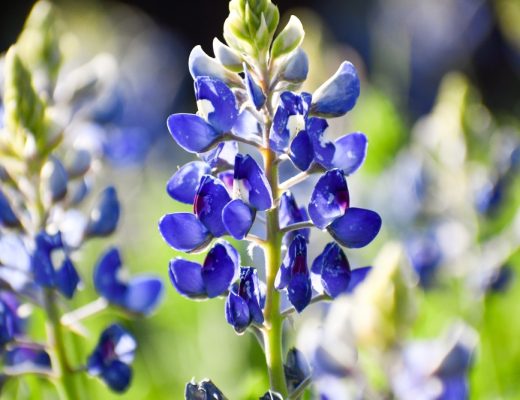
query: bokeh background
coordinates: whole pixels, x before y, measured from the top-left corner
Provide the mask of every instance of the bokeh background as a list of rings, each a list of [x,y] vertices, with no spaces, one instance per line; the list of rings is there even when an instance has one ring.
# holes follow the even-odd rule
[[[520,223],[518,219],[520,146],[520,2],[516,0],[278,0],[282,23],[293,13],[301,19],[306,31],[304,47],[310,57],[310,74],[305,88],[312,91],[335,71],[344,58],[356,64],[362,79],[361,95],[356,109],[334,124],[332,135],[363,130],[369,138],[369,153],[365,166],[348,181],[356,202],[378,211],[383,217],[383,232],[369,248],[352,256],[353,265],[368,265],[388,238],[401,240],[420,279],[416,289],[417,317],[403,339],[436,337],[453,321],[462,319],[478,331],[480,339],[470,377],[472,399],[520,399],[520,320],[519,316],[520,286],[516,277],[519,266]],[[74,68],[105,52],[116,61],[107,77],[106,90],[95,106],[96,126],[104,137],[107,171],[102,180],[116,184],[124,207],[123,222],[112,243],[121,246],[129,270],[158,273],[168,283],[167,262],[177,254],[162,241],[156,226],[162,214],[188,209],[168,197],[164,185],[176,168],[191,159],[170,138],[165,122],[170,113],[196,111],[187,62],[189,51],[198,43],[210,54],[213,37],[222,38],[222,26],[228,12],[227,0],[153,1],[59,1],[54,2],[60,7],[65,32],[69,32],[65,70]],[[209,377],[232,399],[254,399],[268,387],[263,356],[253,337],[236,335],[224,318],[224,299],[195,303],[182,297],[167,283],[164,303],[149,320],[125,322],[139,340],[134,382],[124,399],[179,399],[188,380]],[[0,13],[0,51],[4,51],[15,41],[34,2],[16,0]],[[52,398],[52,390],[30,379],[8,384],[6,398]],[[322,318],[327,306],[314,306],[294,322],[304,332],[292,342],[305,342],[305,323]],[[88,276],[104,243],[93,243],[86,247],[80,268]],[[89,381],[87,398],[117,399],[100,383]],[[116,311],[87,321],[94,333],[112,319]],[[310,187],[301,186],[298,191],[303,203],[310,194]],[[93,289],[87,285],[76,301],[80,305]],[[87,354],[96,342],[94,337],[82,348]]]

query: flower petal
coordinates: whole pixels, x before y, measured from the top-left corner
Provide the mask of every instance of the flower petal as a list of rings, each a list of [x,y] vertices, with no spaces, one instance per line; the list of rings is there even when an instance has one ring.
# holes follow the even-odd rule
[[[168,117],[167,124],[169,130],[176,143],[185,150],[192,153],[199,153],[208,151],[220,135],[220,133],[203,119],[199,116],[194,114],[173,114]]]
[[[202,279],[201,271],[202,266],[197,263],[188,261],[181,258],[176,258],[169,261],[169,275],[171,282],[175,288],[180,294],[189,298],[206,298],[206,293],[203,280]]]
[[[120,254],[117,248],[114,247],[107,250],[101,257],[94,269],[94,273],[93,278],[94,286],[97,292],[111,303],[118,305],[122,305],[126,296],[127,286],[125,283],[119,281],[118,273],[122,265]]]
[[[238,146],[237,142],[233,141],[226,141],[220,143],[213,149],[208,152],[201,154],[200,156],[211,168],[224,169],[228,169],[233,167],[235,158],[238,151]]]
[[[222,220],[222,211],[226,204],[230,202],[231,198],[224,184],[219,180],[210,175],[204,175],[201,179],[197,193],[194,202],[194,213],[206,228],[210,231],[213,236],[218,237],[227,233],[227,232]]]
[[[366,267],[358,268],[354,270],[351,271],[351,277],[347,290],[349,293],[353,292],[356,287],[361,283],[362,283],[368,274],[372,269],[372,267],[368,266]]]
[[[352,133],[338,138],[335,142],[335,150],[334,157],[332,161],[333,166],[342,170],[347,175],[349,175],[356,171],[363,163],[366,157],[368,142],[366,136],[362,133]]]
[[[245,63],[243,66],[245,74],[245,85],[248,96],[251,101],[257,110],[260,110],[265,103],[266,97],[261,88],[255,81]]]
[[[312,292],[311,282],[309,274],[297,274],[292,276],[287,288],[289,301],[290,301],[297,311],[299,313],[310,303]]]
[[[321,229],[325,228],[333,221],[344,214],[349,206],[349,195],[347,183],[343,173],[336,168],[325,173],[318,181],[313,191],[308,208],[310,217],[315,225]]]
[[[181,251],[188,252],[199,250],[207,245],[212,240],[212,236],[208,229],[202,224],[194,214],[188,213],[176,213],[164,215],[159,222],[159,230],[165,241],[173,248]]]
[[[55,277],[56,285],[59,290],[63,295],[69,299],[71,299],[73,296],[80,280],[78,273],[73,264],[71,260],[67,257],[63,262],[60,269],[56,273]]]
[[[116,191],[113,186],[109,186],[102,192],[96,205],[91,211],[89,215],[89,219],[86,231],[86,236],[108,236],[114,232],[118,224],[120,213],[120,206]]]
[[[350,265],[346,256],[342,249],[337,244],[333,243],[323,255],[322,262],[321,278],[323,287],[326,293],[330,296],[334,298],[343,292],[347,291],[351,277]]]
[[[208,253],[204,261],[201,274],[208,297],[211,298],[218,296],[226,292],[238,273],[238,263],[239,257],[237,252],[228,242],[222,242],[216,244]]]
[[[225,313],[227,322],[232,325],[237,333],[243,333],[247,328],[250,324],[251,318],[248,305],[245,300],[233,292],[229,292],[226,302],[225,307]]]
[[[14,213],[8,200],[4,193],[0,189],[0,223],[7,226],[12,227],[19,226],[20,222]]]
[[[110,389],[117,393],[121,393],[127,390],[131,382],[132,376],[132,370],[130,366],[118,360],[113,360],[109,365],[104,368],[101,374],[101,377],[106,384],[110,387]]]
[[[146,316],[153,312],[160,302],[162,297],[163,289],[162,281],[156,277],[146,276],[139,276],[134,278],[129,282],[124,307],[132,312]]]
[[[226,70],[218,61],[210,57],[202,50],[201,46],[195,46],[190,53],[188,62],[190,73],[194,79],[200,76],[205,76],[221,80],[227,84],[240,85],[241,83],[238,75]]]
[[[307,77],[309,68],[309,63],[308,58],[304,50],[300,47],[293,52],[284,63],[283,67],[282,65],[283,70],[281,74],[281,78],[286,81],[293,83],[299,83],[305,81]]]
[[[305,172],[309,167],[314,157],[313,151],[313,147],[309,136],[305,130],[298,133],[291,142],[289,156],[296,167]]]
[[[327,169],[333,168],[332,162],[335,152],[335,147],[333,143],[325,139],[324,134],[329,125],[325,119],[314,117],[307,119],[306,125],[308,134],[313,146],[314,158],[317,162]]]
[[[245,155],[237,154],[235,161],[234,179],[238,182],[241,197],[245,203],[260,211],[264,211],[270,209],[273,201],[271,188],[268,182],[264,172],[256,162],[250,155]]]
[[[305,208],[298,208],[294,197],[290,191],[285,191],[282,195],[280,199],[279,211],[278,216],[280,230],[294,223],[306,221],[309,219]],[[307,228],[289,232],[284,235],[283,242],[288,246],[292,241],[296,235],[303,235],[307,242],[308,242],[310,234],[310,229],[308,228]]]
[[[194,161],[188,163],[183,166],[176,172],[172,175],[167,184],[166,189],[169,195],[174,199],[183,203],[189,204],[193,204],[196,193],[202,176],[211,172],[210,166],[206,163],[202,161]]]
[[[322,117],[329,118],[338,117],[344,115],[353,108],[360,93],[360,84],[355,67],[352,63],[345,61],[341,65],[335,74],[315,91],[313,95],[313,101],[311,107],[312,114]]]
[[[240,272],[240,279],[238,289],[238,293],[246,302],[249,308],[251,320],[258,324],[262,324],[264,322],[264,318],[261,306],[261,299],[259,282],[256,269],[251,267],[241,267]]]
[[[194,85],[197,103],[200,115],[219,133],[229,132],[233,126],[238,116],[238,110],[234,94],[228,86],[220,80],[205,76],[200,76],[195,79]]]
[[[240,199],[235,199],[227,204],[222,211],[222,219],[225,227],[231,236],[238,240],[242,240],[250,230],[255,218],[255,212],[246,204]]]
[[[51,358],[45,350],[37,348],[28,344],[20,344],[15,347],[5,351],[3,356],[4,360],[3,371],[11,375],[20,375],[30,373],[49,373],[52,371]]]
[[[382,221],[380,216],[375,212],[370,210],[358,208],[348,208],[343,216],[335,220],[327,228],[330,234],[341,244],[347,247],[354,248],[360,248],[369,244],[377,235],[381,227]]]

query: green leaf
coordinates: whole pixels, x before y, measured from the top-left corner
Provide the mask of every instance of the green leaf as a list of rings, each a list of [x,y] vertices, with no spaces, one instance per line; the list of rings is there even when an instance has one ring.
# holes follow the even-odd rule
[[[271,51],[271,58],[274,59],[289,53],[297,48],[303,41],[305,33],[301,21],[296,17],[291,15],[289,22],[276,38],[274,41]]]

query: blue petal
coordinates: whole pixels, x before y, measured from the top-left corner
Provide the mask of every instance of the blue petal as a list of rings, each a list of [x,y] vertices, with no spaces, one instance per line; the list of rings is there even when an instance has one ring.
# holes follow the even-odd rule
[[[372,267],[368,266],[368,267],[357,268],[357,269],[351,271],[351,277],[347,290],[349,293],[353,292],[356,287],[365,280],[365,279],[370,271],[371,271]]]
[[[288,292],[288,298],[291,303],[299,313],[310,303],[312,292],[311,282],[309,274],[295,274],[291,279],[287,288]]]
[[[228,86],[221,81],[207,76],[198,76],[195,80],[194,84],[197,103],[201,114],[216,131],[222,133],[229,132],[233,126],[238,116],[238,110],[234,94]]]
[[[327,169],[332,168],[332,162],[335,152],[335,148],[334,144],[324,138],[325,130],[329,127],[328,123],[325,119],[314,117],[307,119],[307,131],[313,147],[314,159],[320,164]]]
[[[300,95],[287,91],[280,94],[280,103],[276,110],[270,132],[270,142],[271,148],[278,152],[283,152],[289,145],[290,140],[294,137],[301,131],[305,129],[305,120],[307,116],[311,96],[307,92]]]
[[[55,283],[55,272],[54,267],[48,254],[41,250],[37,249],[32,256],[31,262],[31,266],[34,277],[35,283],[44,287],[53,287]]]
[[[259,282],[256,269],[251,267],[241,267],[240,274],[240,278],[238,290],[238,294],[245,300],[249,308],[251,319],[256,323],[261,325],[264,321],[264,317],[262,312]]]
[[[345,254],[337,244],[333,243],[323,255],[322,262],[321,279],[324,290],[330,296],[334,298],[348,289],[351,276],[350,266],[347,258]]]
[[[213,149],[206,153],[201,154],[200,157],[212,168],[216,168],[220,170],[224,169],[228,169],[233,167],[235,158],[238,151],[238,146],[237,142],[233,141],[226,141],[220,143]]]
[[[231,291],[228,295],[225,306],[225,313],[227,322],[232,325],[237,333],[241,333],[245,331],[251,322],[251,317],[248,305],[244,299],[232,292]]]
[[[375,212],[370,210],[358,208],[349,208],[343,216],[335,220],[328,228],[329,233],[341,244],[347,247],[354,248],[360,248],[369,244],[377,235],[381,227],[382,221],[379,215]]]
[[[202,279],[201,270],[202,266],[197,263],[188,261],[181,258],[171,259],[169,266],[169,276],[172,283],[175,288],[180,294],[189,298],[206,298],[206,293],[203,280]]]
[[[311,108],[311,112],[315,115],[328,118],[337,117],[344,115],[353,108],[360,93],[360,84],[355,67],[352,63],[346,61],[342,63],[337,72],[314,92]]]
[[[287,127],[289,115],[288,111],[280,105],[277,109],[275,113],[270,131],[269,139],[270,143],[270,147],[274,150],[278,152],[283,152],[287,149],[289,145],[290,135],[289,131]]]
[[[91,153],[84,149],[77,149],[73,150],[73,154],[70,161],[67,166],[67,172],[70,178],[75,178],[83,176],[89,169],[91,165],[92,159]]]
[[[101,194],[96,206],[90,212],[88,224],[86,230],[86,236],[107,236],[113,233],[117,226],[120,214],[120,207],[115,188],[109,185]]]
[[[62,266],[56,273],[55,278],[57,287],[62,294],[66,297],[70,299],[72,298],[74,294],[80,280],[78,273],[75,268],[71,260],[67,257],[63,262]]]
[[[257,110],[260,110],[265,103],[266,97],[261,88],[255,81],[251,75],[249,70],[244,62],[245,80],[245,85],[249,98],[254,105]]]
[[[192,153],[199,153],[208,151],[220,135],[220,133],[198,115],[190,114],[173,114],[167,118],[167,126],[172,136],[179,146],[185,150]]]
[[[230,202],[231,198],[224,184],[219,180],[210,175],[204,175],[201,179],[200,183],[194,202],[194,212],[202,224],[210,231],[213,236],[218,237],[227,233],[226,229],[222,221],[222,211],[226,204]]]
[[[118,272],[122,266],[120,254],[117,248],[110,248],[102,255],[95,267],[93,277],[94,286],[97,292],[111,303],[118,305],[122,305],[124,302],[127,290],[127,285],[119,281],[118,276]]]
[[[254,221],[255,215],[254,211],[240,199],[235,199],[227,204],[222,211],[222,219],[226,229],[232,237],[238,240],[242,240],[248,233]]]
[[[199,250],[207,245],[212,240],[212,236],[208,229],[198,220],[196,216],[190,213],[176,213],[164,215],[159,222],[159,230],[165,241],[173,248],[181,251],[188,252]]]
[[[292,161],[296,167],[303,171],[307,170],[313,160],[314,156],[313,151],[313,147],[309,136],[306,131],[300,131],[294,138],[291,143],[289,155]]]
[[[222,181],[229,192],[233,192],[234,186],[234,171],[230,170],[229,171],[225,171],[218,174],[217,176],[220,181]]]
[[[217,243],[208,253],[204,261],[201,274],[208,297],[212,298],[220,295],[226,292],[238,273],[238,254],[234,248],[227,243],[223,242],[221,243]]]
[[[18,219],[14,213],[5,194],[0,190],[0,223],[7,226],[11,227],[18,226],[20,223]]]
[[[105,368],[109,367],[113,360],[118,360],[126,364],[132,363],[137,345],[133,336],[118,324],[112,324],[101,333],[100,337],[95,349],[89,357],[87,363],[87,369],[89,374],[96,376],[103,373]]]
[[[280,230],[294,223],[306,221],[309,219],[305,208],[298,208],[294,197],[290,191],[285,191],[282,195],[280,199],[279,211],[278,216]],[[290,232],[284,235],[284,243],[287,247],[292,241],[296,235],[303,235],[308,243],[310,233],[310,228],[306,228]]]
[[[132,372],[131,367],[124,363],[118,360],[113,360],[109,365],[104,368],[101,374],[101,377],[110,388],[112,390],[117,393],[121,393],[127,390],[131,382],[132,376]]]
[[[317,256],[313,262],[311,267],[311,271],[315,274],[321,275],[321,274],[323,267],[323,263],[325,256],[332,246],[334,246],[334,242],[332,242],[327,244],[322,252]]]
[[[299,83],[305,81],[307,77],[309,68],[309,63],[308,58],[305,52],[302,48],[299,48],[295,51],[294,51],[286,62],[282,74],[282,79],[294,83]]]
[[[159,304],[162,297],[163,288],[162,281],[158,278],[146,276],[139,276],[134,278],[129,282],[124,307],[132,312],[146,316],[153,312]]]
[[[247,138],[252,138],[260,136],[262,131],[262,127],[257,119],[251,112],[244,108],[240,113],[232,129],[232,133],[237,136]]]
[[[14,375],[18,375],[30,373],[48,373],[52,371],[51,359],[46,351],[27,344],[20,344],[15,347],[5,351],[4,356],[4,366],[5,372]]]
[[[211,168],[207,163],[200,161],[195,161],[187,163],[176,172],[173,175],[168,181],[166,189],[169,195],[176,200],[188,204],[193,204],[196,193],[202,176],[211,172]]]
[[[366,136],[362,133],[352,133],[341,137],[335,141],[335,151],[332,163],[334,167],[342,170],[347,175],[349,175],[356,171],[363,163],[366,157],[368,142]]]
[[[318,181],[313,191],[308,208],[310,217],[315,225],[321,229],[325,228],[333,221],[344,214],[349,206],[349,195],[347,183],[343,173],[336,168],[325,173]]]
[[[272,195],[271,188],[263,171],[253,158],[249,155],[244,155],[237,154],[235,161],[234,179],[238,181],[241,198],[248,204],[260,211],[264,211],[270,209],[272,206]]]
[[[64,198],[67,192],[68,175],[62,163],[57,158],[51,157],[42,170],[42,180],[44,195],[49,197],[52,202],[56,202]]]

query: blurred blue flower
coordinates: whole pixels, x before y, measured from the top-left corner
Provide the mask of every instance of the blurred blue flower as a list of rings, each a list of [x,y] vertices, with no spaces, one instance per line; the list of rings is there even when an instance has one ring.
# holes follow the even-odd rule
[[[111,248],[102,255],[94,270],[93,279],[95,290],[110,303],[133,313],[146,316],[153,312],[159,304],[162,297],[163,287],[161,280],[155,277],[144,275],[140,275],[131,279],[127,282],[120,280],[122,263],[118,248]]]
[[[130,366],[133,360],[137,344],[133,336],[118,324],[113,324],[103,331],[96,347],[88,359],[87,366],[88,373],[93,376],[98,376],[113,390],[120,393],[125,391],[130,384],[132,377],[132,370]]]

